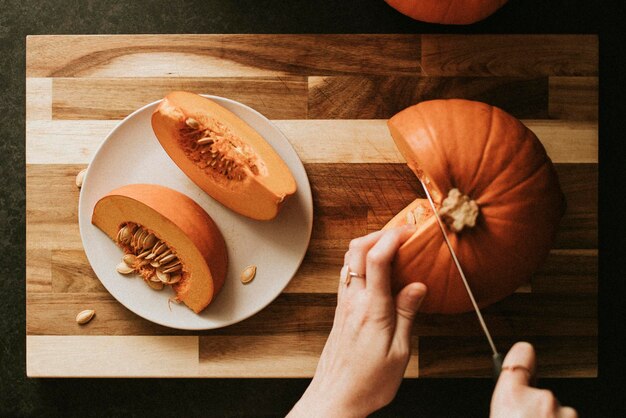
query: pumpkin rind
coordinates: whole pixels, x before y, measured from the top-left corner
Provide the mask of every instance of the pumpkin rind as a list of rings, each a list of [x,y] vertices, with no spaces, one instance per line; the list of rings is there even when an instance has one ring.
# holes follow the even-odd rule
[[[101,198],[95,205],[91,221],[114,241],[121,225],[131,221],[152,231],[171,248],[175,250],[184,267],[183,280],[172,286],[179,300],[183,302],[196,313],[202,311],[213,299],[223,286],[226,276],[228,260],[225,241],[217,226],[208,214],[194,201],[181,193],[163,186],[151,184],[131,184],[116,189]]]
[[[189,178],[208,194],[225,206],[238,213],[256,220],[269,220],[275,218],[286,200],[296,192],[296,182],[286,164],[267,142],[251,127],[233,113],[209,99],[193,93],[178,91],[167,95],[152,115],[152,127],[159,142],[170,157]],[[227,131],[249,155],[240,155],[233,151],[230,156],[235,159],[229,162],[228,170],[236,166],[237,176],[224,175],[216,166],[210,165],[212,152],[206,152],[198,161],[191,158],[200,151],[190,149],[197,141],[183,137],[189,118],[202,127],[218,125]],[[222,151],[229,146],[227,140],[222,142]],[[205,145],[203,150],[207,151],[216,145]],[[253,159],[256,164],[248,167],[248,162]]]
[[[451,24],[469,24],[477,22],[486,18],[492,14],[505,4],[508,0],[384,0],[391,6],[400,12],[414,19],[430,23]]]
[[[526,282],[548,254],[565,208],[565,203],[553,165],[537,137],[518,120],[500,109],[478,102],[454,99],[423,102],[403,110],[388,121],[392,137],[410,167],[427,185],[437,208],[453,187],[476,201],[480,209],[476,225],[457,234],[447,232],[480,307],[486,306],[509,295]],[[432,217],[426,219],[415,234],[399,249],[394,264],[394,285],[396,290],[413,281],[423,281],[430,290],[422,306],[422,312],[452,313],[470,311],[472,306],[437,224]]]

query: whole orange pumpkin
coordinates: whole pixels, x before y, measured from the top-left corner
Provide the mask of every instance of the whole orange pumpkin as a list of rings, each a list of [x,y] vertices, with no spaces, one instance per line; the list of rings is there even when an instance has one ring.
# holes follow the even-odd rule
[[[457,99],[426,101],[401,111],[388,121],[392,137],[412,170],[428,187],[440,216],[447,223],[446,230],[479,305],[486,306],[509,295],[527,281],[549,252],[560,220],[565,210],[565,202],[554,167],[544,148],[535,135],[518,120],[500,109],[483,103]],[[423,312],[453,313],[471,311],[471,303],[428,202],[423,199],[417,199],[390,221],[385,228],[410,223],[418,225],[417,232],[398,250],[393,267],[394,286],[396,291],[411,282],[420,281],[427,285],[429,292],[422,306]]]
[[[426,22],[446,24],[470,24],[484,19],[492,14],[507,2],[507,0],[384,0],[391,6],[400,12],[414,19]]]

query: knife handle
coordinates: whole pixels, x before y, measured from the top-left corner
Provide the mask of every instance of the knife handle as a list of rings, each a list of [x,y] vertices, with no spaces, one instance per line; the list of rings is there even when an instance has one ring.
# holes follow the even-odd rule
[[[500,353],[494,353],[492,357],[493,364],[494,380],[497,381],[499,377],[502,370],[503,358],[502,354]]]

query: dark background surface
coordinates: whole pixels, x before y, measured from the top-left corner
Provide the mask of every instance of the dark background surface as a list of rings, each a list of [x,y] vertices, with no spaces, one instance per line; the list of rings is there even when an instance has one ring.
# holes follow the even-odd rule
[[[396,12],[380,0],[301,0],[263,1],[259,0],[151,1],[97,0],[15,1],[0,0],[0,181],[2,188],[0,204],[0,417],[29,416],[283,416],[309,384],[305,379],[204,379],[200,380],[134,379],[26,379],[25,372],[25,169],[24,163],[25,37],[29,34],[174,33],[575,33],[599,34],[600,39],[600,303],[599,379],[545,379],[538,385],[553,390],[562,403],[576,407],[583,416],[626,416],[623,338],[626,318],[623,301],[626,275],[623,256],[624,204],[621,172],[624,162],[622,125],[625,117],[624,83],[621,79],[624,46],[618,40],[624,32],[624,6],[622,1],[536,0],[514,0],[486,21],[466,27],[433,25],[413,21]],[[395,401],[375,416],[409,417],[487,416],[493,382],[482,379],[418,379],[404,381]]]

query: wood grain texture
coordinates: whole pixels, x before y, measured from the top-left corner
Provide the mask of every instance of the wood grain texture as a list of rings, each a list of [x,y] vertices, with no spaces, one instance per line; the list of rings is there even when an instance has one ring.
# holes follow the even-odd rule
[[[27,350],[27,376],[32,377],[158,377],[179,376],[196,377],[198,370],[198,336],[126,336],[122,337],[104,336],[38,336],[28,335],[26,340]]]
[[[57,119],[71,119],[99,120],[122,119],[135,110],[147,104],[161,99],[171,91],[181,90],[227,97],[252,107],[271,119],[305,119],[307,115],[307,83],[304,77],[275,76],[277,77],[240,78],[231,77],[199,78],[180,77],[176,78],[146,78],[142,79],[124,78],[54,78],[52,85],[52,118]]]
[[[423,35],[422,40],[422,63],[423,74],[430,76],[507,76],[523,77],[544,76],[596,76],[598,72],[598,37],[594,35],[476,35],[472,36],[460,35]]]
[[[598,119],[598,77],[549,77],[549,114],[551,118],[577,120],[589,120],[593,121]]]
[[[206,77],[252,77],[294,74],[303,75],[327,75],[352,73],[390,75],[415,75],[420,73],[420,35],[258,35],[149,35],[119,36],[109,35],[27,36],[27,77],[177,77],[181,76]]]
[[[411,171],[403,164],[306,164],[313,191],[315,218],[310,248],[300,269],[285,291],[292,293],[331,293],[336,291],[338,271],[343,262],[343,256],[351,239],[382,228],[393,216],[415,198],[424,196]],[[51,286],[61,292],[90,292],[103,290],[85,258],[77,224],[78,189],[74,186],[74,176],[85,166],[79,165],[29,165],[27,171],[27,247],[27,285],[32,292],[47,292]],[[540,270],[538,275],[570,275],[579,272],[589,275],[597,275],[597,254],[592,249],[597,247],[597,164],[558,164],[557,170],[568,204],[554,247],[573,250],[555,251]],[[580,248],[587,248],[592,250],[575,252]]]
[[[305,163],[333,163],[339,161],[346,163],[403,163],[404,159],[396,148],[386,125],[386,120],[275,120],[273,121],[284,134]],[[53,120],[28,122],[26,129],[29,140],[26,145],[27,164],[88,164],[98,147],[118,122],[106,120]],[[598,161],[598,128],[595,122],[535,119],[523,121],[540,139],[553,161],[559,163],[594,163]]]
[[[241,377],[252,375],[259,377],[274,378],[272,377],[307,378],[313,376],[321,353],[328,337],[328,333],[296,333],[285,335],[225,336],[200,336],[200,359],[199,374],[219,377],[233,377],[233,370],[245,370]],[[404,377],[418,377],[419,373],[418,348],[418,336],[413,336],[412,341],[412,349],[409,362]]]
[[[52,117],[52,108],[51,104],[52,96],[52,79],[48,78],[27,78],[26,83],[26,101],[28,105],[26,111],[26,121],[39,120],[50,120]]]
[[[422,337],[420,341],[420,372],[422,377],[492,377],[494,372],[488,345],[483,337]],[[535,336],[524,339],[534,345],[537,355],[537,377],[541,378],[562,377],[561,370],[568,369],[568,377],[597,377],[597,340],[593,337],[564,337]],[[505,352],[518,340],[510,338],[498,338],[495,343],[500,351]]]
[[[27,334],[32,335],[188,335],[189,331],[171,329],[147,321],[124,308],[109,293],[34,293],[27,296]],[[493,336],[511,336],[517,338],[529,336],[597,336],[597,297],[593,294],[516,293],[483,310],[483,314]],[[315,332],[328,333],[331,329],[336,306],[336,294],[284,293],[265,309],[249,319],[222,329],[195,332],[199,335],[264,335]],[[416,336],[482,336],[482,331],[473,312],[455,315],[429,314],[418,314],[415,327]],[[76,314],[85,309],[95,309],[98,317],[90,322],[88,327],[80,327],[73,321]],[[168,303],[165,297],[162,303]]]
[[[482,101],[501,108],[519,118],[548,118],[548,78],[474,77],[422,77],[372,76],[368,77],[356,76],[329,76],[327,77],[309,77],[309,87],[308,118],[313,119],[387,119],[407,107],[425,100],[457,98]]]
[[[337,276],[350,239],[378,229],[422,192],[389,135],[385,120],[404,107],[425,99],[462,97],[484,101],[510,111],[537,134],[555,164],[568,206],[551,253],[528,283],[511,296],[483,310],[485,318],[501,350],[518,340],[532,341],[539,351],[542,377],[597,377],[598,241],[598,48],[596,35],[180,35],[80,36],[31,36],[27,37],[26,122],[26,245],[27,373],[35,376],[310,377],[332,325],[336,304]],[[196,332],[166,328],[142,319],[118,303],[100,283],[85,258],[77,223],[78,190],[74,183],[75,175],[89,164],[98,146],[122,117],[176,88],[224,96],[246,103],[271,118],[288,139],[304,163],[313,191],[315,217],[311,243],[301,267],[285,291],[268,307],[247,320],[222,329]],[[413,349],[407,377],[489,376],[491,372],[488,349],[474,313],[456,315],[418,315],[413,331]],[[85,326],[78,326],[74,319],[78,311],[95,308],[97,317]]]

